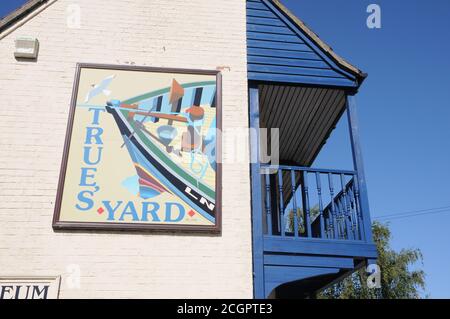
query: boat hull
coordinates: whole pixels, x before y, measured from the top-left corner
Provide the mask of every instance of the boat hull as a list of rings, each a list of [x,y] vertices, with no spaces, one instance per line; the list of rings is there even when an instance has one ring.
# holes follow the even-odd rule
[[[200,182],[194,183],[188,180],[175,172],[171,167],[176,168],[177,164],[170,160],[170,158],[161,154],[156,155],[152,148],[157,147],[150,139],[138,134],[137,127],[127,115],[128,112],[120,110],[112,106],[107,106],[106,109],[113,117],[119,129],[125,144],[135,164],[151,173],[158,181],[162,185],[157,189],[162,192],[166,190],[178,197],[198,213],[214,224],[215,222],[216,211],[215,202],[215,191]],[[141,190],[149,194],[148,189],[149,184],[143,183]],[[137,173],[141,177],[142,174]]]

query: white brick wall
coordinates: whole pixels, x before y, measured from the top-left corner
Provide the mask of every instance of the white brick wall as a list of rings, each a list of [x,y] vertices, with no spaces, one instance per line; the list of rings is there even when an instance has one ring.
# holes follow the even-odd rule
[[[252,297],[251,256],[250,188],[248,164],[223,165],[223,230],[221,236],[137,233],[79,232],[54,232],[51,227],[76,62],[146,65],[164,67],[215,69],[219,66],[229,66],[223,73],[223,127],[248,126],[245,31],[245,0],[114,0],[58,0],[42,12],[0,40],[0,275],[18,275],[35,276],[62,275],[60,298],[118,297],[203,298]],[[41,41],[38,62],[19,62],[14,59],[14,39],[18,36],[35,36]],[[77,3],[81,9],[81,29],[67,28],[67,7]],[[81,273],[81,289],[71,289],[68,284],[70,280],[67,267],[72,264],[79,265]]]

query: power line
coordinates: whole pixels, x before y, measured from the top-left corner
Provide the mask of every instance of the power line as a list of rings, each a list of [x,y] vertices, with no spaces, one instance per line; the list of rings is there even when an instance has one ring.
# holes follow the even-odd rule
[[[389,217],[385,216],[376,217],[373,219],[380,220],[385,220],[387,221],[392,220],[401,219],[419,216],[427,215],[431,215],[450,212],[450,209],[440,209],[442,210],[427,211],[423,212],[413,213],[398,215],[389,215]]]
[[[431,215],[435,214],[444,213],[450,212],[450,210],[444,210],[442,211],[430,212],[424,213],[420,213],[412,215],[401,216],[388,218],[387,219],[383,219],[383,221],[389,221],[393,220],[409,218],[424,215]],[[380,220],[379,218],[378,220]]]
[[[423,215],[440,213],[450,211],[450,209],[448,208],[443,208],[441,209],[427,210],[413,211],[406,213],[385,215],[376,217],[373,218],[375,219],[384,220],[389,219],[395,219],[411,217]]]
[[[417,210],[409,211],[398,213],[393,213],[384,215],[376,216],[375,215],[374,219],[381,219],[391,217],[395,217],[404,215],[408,215],[416,213],[426,212],[430,212],[438,210],[449,209],[450,209],[450,205],[448,206],[447,206],[432,208]]]

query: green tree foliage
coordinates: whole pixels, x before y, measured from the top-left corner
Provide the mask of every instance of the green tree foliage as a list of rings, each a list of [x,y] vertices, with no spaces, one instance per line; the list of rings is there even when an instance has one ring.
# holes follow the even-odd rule
[[[300,234],[304,234],[305,233],[304,214],[303,210],[301,208],[297,208],[297,220],[298,230]],[[287,223],[287,227],[286,231],[290,232],[294,232],[294,221],[295,221],[293,208],[292,210],[291,208],[287,215],[288,222]],[[319,207],[316,205],[310,209],[310,215],[312,222],[316,219],[319,214]]]
[[[381,270],[381,288],[368,289],[367,282],[368,276],[365,271],[364,267],[358,270],[351,275],[340,282],[320,293],[318,298],[335,299],[416,299],[420,298],[420,289],[425,290],[425,275],[424,271],[419,269],[411,270],[410,267],[418,263],[423,264],[423,258],[419,249],[403,249],[399,252],[394,251],[390,246],[391,233],[387,224],[382,224],[378,222],[374,222],[372,228],[374,241],[377,247],[378,255],[377,263]]]

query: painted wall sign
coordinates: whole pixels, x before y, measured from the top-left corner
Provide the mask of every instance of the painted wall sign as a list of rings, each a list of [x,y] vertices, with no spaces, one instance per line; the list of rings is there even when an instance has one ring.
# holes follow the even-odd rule
[[[212,71],[149,68],[145,67],[78,64],[73,93],[72,102],[53,224],[53,228],[96,228],[139,229],[143,228],[216,231],[220,231],[220,179],[221,175],[220,156],[220,140],[215,132],[221,127],[221,82],[220,73]]]
[[[60,283],[60,277],[0,277],[0,300],[3,299],[57,299],[59,295]]]

